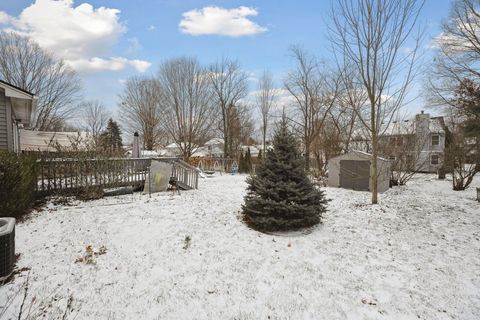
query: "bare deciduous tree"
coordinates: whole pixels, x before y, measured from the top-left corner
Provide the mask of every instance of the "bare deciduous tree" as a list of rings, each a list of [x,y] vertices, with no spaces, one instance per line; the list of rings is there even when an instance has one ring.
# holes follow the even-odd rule
[[[419,39],[415,39],[415,47],[406,53],[402,50],[412,36],[424,0],[338,0],[332,12],[333,26],[331,30],[331,39],[337,54],[342,58],[338,61],[346,61],[349,67],[355,68],[355,73],[359,78],[354,80],[359,83],[361,88],[367,95],[367,110],[358,110],[359,119],[367,129],[372,147],[371,175],[372,195],[372,204],[378,203],[378,186],[377,179],[379,175],[377,167],[378,149],[378,138],[383,124],[387,127],[405,101],[405,97],[415,74],[413,67],[417,57]]]
[[[212,101],[212,92],[207,71],[202,67],[196,59],[190,58],[178,58],[166,62],[160,67],[159,76],[159,82],[161,87],[162,97],[162,104],[165,111],[165,127],[175,142],[179,147],[182,153],[184,160],[188,161],[194,152],[196,148],[204,144],[211,136],[212,130],[211,126],[214,120],[215,111]]]
[[[152,78],[144,77],[132,77],[126,81],[124,91],[119,97],[120,101],[119,107],[121,119],[130,132],[139,132],[143,141],[143,147],[147,150],[153,150],[159,143],[164,135],[161,127],[162,111],[160,102],[161,98],[161,89],[157,80]]]
[[[480,80],[480,72],[478,64],[480,57],[480,0],[455,0],[452,7],[449,18],[442,25],[443,33],[435,39],[438,51],[428,75],[426,83],[428,96],[428,100],[431,106],[452,106],[453,96],[456,89],[466,77],[475,81]]]
[[[249,143],[249,141],[255,129],[254,122],[250,111],[251,107],[247,105],[238,103],[236,107],[230,108],[229,112],[231,113],[229,116],[230,121],[229,130],[229,140],[230,146],[227,148],[232,151],[232,156],[237,157],[237,153],[241,150],[240,148],[242,144],[244,145]]]
[[[293,46],[290,50],[296,62],[296,68],[288,74],[284,82],[285,89],[294,97],[295,102],[293,106],[299,118],[298,123],[300,133],[301,132],[305,156],[305,166],[308,171],[310,168],[311,144],[319,133],[327,116],[335,101],[338,91],[339,80],[335,77],[331,77],[326,70],[322,70],[316,59],[299,46]]]
[[[465,190],[471,183],[474,177],[480,170],[480,110],[479,106],[480,98],[480,85],[468,79],[464,79],[454,93],[454,99],[452,99],[452,106],[449,110],[450,119],[449,126],[445,126],[446,136],[445,161],[446,168],[451,172],[453,180],[453,190]]]
[[[38,103],[31,127],[36,130],[53,130],[61,128],[65,120],[71,116],[76,107],[75,101],[78,97],[81,88],[79,80],[75,72],[62,61],[54,58],[52,54],[48,53],[32,40],[14,33],[0,32],[0,76],[6,81],[14,85],[34,94],[38,97]]]
[[[83,101],[79,106],[81,119],[81,123],[80,125],[83,129],[91,134],[95,144],[98,144],[98,139],[100,135],[105,128],[110,117],[110,113],[108,112],[103,104],[97,100]]]
[[[256,103],[260,112],[261,116],[261,127],[262,135],[263,151],[265,155],[266,149],[266,144],[267,134],[270,112],[275,103],[277,95],[277,91],[274,87],[274,85],[271,73],[267,71],[264,71],[259,80],[258,85],[258,91],[256,97]]]
[[[248,92],[247,79],[248,77],[246,73],[241,70],[238,62],[226,58],[222,58],[210,67],[209,72],[209,76],[218,110],[220,111],[220,121],[221,123],[220,130],[223,136],[224,142],[224,154],[226,158],[232,156],[232,150],[228,150],[231,144],[229,135],[230,129],[229,127],[232,122],[229,116],[232,114],[231,109],[235,107],[239,101],[246,96]]]

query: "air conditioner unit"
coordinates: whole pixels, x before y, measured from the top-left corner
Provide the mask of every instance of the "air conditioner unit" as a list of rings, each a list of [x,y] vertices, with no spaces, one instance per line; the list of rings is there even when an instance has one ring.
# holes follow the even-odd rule
[[[0,281],[1,281],[9,277],[13,271],[15,260],[15,218],[0,218]]]

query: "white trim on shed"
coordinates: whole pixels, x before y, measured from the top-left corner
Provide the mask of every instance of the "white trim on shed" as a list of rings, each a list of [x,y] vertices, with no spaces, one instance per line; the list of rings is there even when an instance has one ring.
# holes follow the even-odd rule
[[[372,190],[371,167],[372,154],[354,150],[350,152],[333,158],[328,161],[328,186],[335,187],[345,187],[364,191]],[[389,190],[390,174],[390,160],[379,157],[377,158],[378,176],[378,190],[380,193]],[[351,172],[347,172],[350,179],[344,176],[342,181],[342,171],[345,176],[346,174],[345,170],[342,166],[342,161],[348,161],[344,163],[344,165],[349,161],[358,162],[356,163],[361,164],[368,161],[368,172],[355,172],[356,168]],[[357,178],[363,182],[367,179],[368,189],[365,183],[359,183],[357,188],[350,186],[352,185],[344,181],[349,181],[354,178]],[[353,166],[359,169],[366,166]]]

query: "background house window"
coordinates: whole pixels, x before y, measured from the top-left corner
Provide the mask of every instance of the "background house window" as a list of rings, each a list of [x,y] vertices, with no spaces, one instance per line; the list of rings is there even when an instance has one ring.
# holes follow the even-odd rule
[[[439,135],[432,135],[432,146],[438,146],[439,144]]]
[[[439,155],[431,155],[431,164],[434,165],[438,165],[439,163]]]

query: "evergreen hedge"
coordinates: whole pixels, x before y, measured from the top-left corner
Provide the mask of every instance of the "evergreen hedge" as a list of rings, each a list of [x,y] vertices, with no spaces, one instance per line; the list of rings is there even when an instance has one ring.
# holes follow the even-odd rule
[[[10,152],[0,151],[0,217],[13,217],[18,218],[29,210],[32,206],[35,199],[35,189],[37,178],[35,168],[35,158],[31,156],[22,154],[18,155]]]

